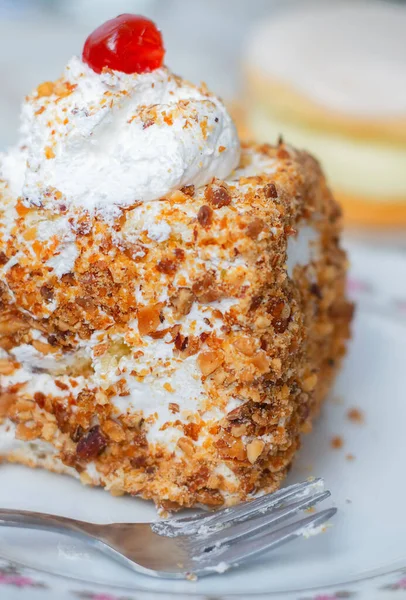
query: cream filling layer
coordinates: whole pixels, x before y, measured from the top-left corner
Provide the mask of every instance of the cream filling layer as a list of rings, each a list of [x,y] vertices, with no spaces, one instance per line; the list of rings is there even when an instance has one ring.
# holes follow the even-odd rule
[[[277,139],[279,135],[283,135],[284,141],[300,148],[305,148],[314,154],[320,161],[333,188],[350,195],[361,196],[367,196],[371,201],[390,202],[404,198],[406,203],[406,147],[394,144],[366,141],[321,131],[283,120],[266,112],[262,107],[255,105],[249,111],[249,127],[255,137],[264,142]]]
[[[46,457],[50,458],[54,456],[56,452],[55,448],[48,442],[40,440],[30,441],[31,442],[16,439],[15,435],[16,429],[14,424],[11,420],[7,419],[0,424],[0,456],[11,456],[19,454],[23,454],[28,459],[32,458],[34,461],[43,459]]]

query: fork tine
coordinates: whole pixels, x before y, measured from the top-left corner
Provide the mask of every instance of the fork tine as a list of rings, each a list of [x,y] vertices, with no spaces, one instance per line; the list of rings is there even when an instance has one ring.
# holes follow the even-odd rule
[[[215,546],[219,547],[221,545],[236,541],[253,534],[258,535],[264,528],[268,528],[287,520],[300,511],[311,507],[325,500],[332,494],[328,491],[312,496],[287,505],[286,507],[280,508],[273,511],[252,519],[232,525],[224,529],[216,530],[201,540],[201,547],[206,549]]]
[[[201,572],[206,573],[209,571],[217,571],[220,565],[229,566],[237,564],[241,561],[251,558],[258,554],[274,549],[302,535],[306,536],[306,528],[311,535],[311,530],[315,534],[314,528],[322,525],[336,514],[337,508],[330,508],[279,529],[266,533],[252,536],[241,542],[234,544],[222,546],[209,554],[204,554],[193,558],[199,566],[195,572],[197,575]]]
[[[324,486],[324,480],[320,478],[300,483],[281,489],[276,492],[262,496],[251,501],[232,507],[222,509],[213,513],[181,518],[169,521],[154,524],[153,529],[157,533],[164,531],[172,530],[172,535],[190,535],[199,531],[200,528],[222,526],[228,523],[242,522],[259,514],[264,514],[270,510],[289,500],[299,499],[303,497],[308,497],[312,491],[323,490]]]

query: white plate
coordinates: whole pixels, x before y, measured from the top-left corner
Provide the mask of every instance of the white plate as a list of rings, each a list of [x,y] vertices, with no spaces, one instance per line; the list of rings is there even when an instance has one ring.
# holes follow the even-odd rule
[[[332,494],[331,504],[340,509],[328,532],[317,537],[299,541],[238,570],[219,576],[212,576],[193,583],[164,581],[137,575],[81,543],[59,535],[0,527],[0,597],[5,600],[40,600],[86,598],[96,600],[140,600],[146,598],[249,598],[272,597],[300,600],[347,598],[354,596],[367,600],[392,597],[391,591],[406,592],[406,524],[405,511],[406,481],[404,475],[406,460],[405,426],[406,420],[406,254],[371,250],[351,243],[352,270],[350,290],[358,303],[353,339],[345,367],[312,435],[307,436],[289,479],[293,482],[315,475],[324,477]],[[105,491],[83,487],[70,478],[5,464],[0,470],[0,506],[43,511],[102,522],[152,520],[156,514],[150,504],[137,499],[112,497]],[[346,414],[350,408],[359,408],[365,414],[365,422],[361,424],[351,421]],[[343,447],[336,451],[330,446],[333,436],[343,437]]]

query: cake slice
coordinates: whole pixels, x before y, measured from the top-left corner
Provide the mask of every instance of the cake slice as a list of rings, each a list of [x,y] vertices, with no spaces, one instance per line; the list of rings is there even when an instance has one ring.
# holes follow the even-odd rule
[[[213,506],[241,501],[260,489],[271,491],[279,487],[298,448],[301,433],[307,431],[341,364],[352,311],[345,297],[346,256],[339,245],[340,212],[315,161],[310,156],[283,146],[245,146],[240,167],[228,181],[217,180],[199,189],[182,189],[157,202],[145,203],[130,210],[112,224],[95,219],[70,226],[67,216],[54,217],[49,239],[42,239],[50,217],[43,209],[25,210],[17,203],[12,238],[2,244],[1,363],[1,453],[5,459],[76,474],[85,483],[104,486],[112,492],[138,494],[167,506],[168,501],[187,507],[199,502]],[[68,246],[51,233],[68,228],[76,258],[69,271],[56,273]]]
[[[0,214],[0,456],[5,460],[71,474],[86,484],[100,485],[117,495],[124,493],[142,496],[165,508],[202,504],[213,507],[241,502],[259,491],[271,492],[279,486],[334,379],[344,356],[352,309],[345,296],[346,256],[340,245],[341,213],[314,158],[285,145],[240,145],[231,120],[222,103],[203,88],[195,88],[163,68],[141,74],[103,71],[100,75],[75,58],[61,81],[41,85],[26,101],[22,144],[3,157]]]

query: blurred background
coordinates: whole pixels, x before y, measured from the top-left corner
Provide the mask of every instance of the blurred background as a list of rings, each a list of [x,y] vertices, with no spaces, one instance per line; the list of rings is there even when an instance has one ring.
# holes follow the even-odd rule
[[[308,4],[314,12],[314,6],[339,5],[341,0],[286,0],[0,0],[0,152],[17,141],[20,104],[23,96],[40,82],[58,77],[72,54],[80,54],[85,39],[90,31],[105,20],[124,12],[133,12],[143,14],[155,20],[163,32],[167,53],[166,62],[172,70],[195,82],[204,81],[231,105],[243,135],[255,137],[262,131],[262,125],[249,118],[249,113],[256,110],[256,104],[248,101],[250,83],[244,72],[244,65],[257,30],[276,19],[285,11],[302,11]],[[404,173],[395,187],[395,197],[383,198],[381,192],[370,205],[361,198],[361,213],[357,210],[347,221],[359,228],[373,225],[387,241],[406,245],[406,140],[396,132],[395,139],[371,140],[385,150],[390,171],[399,172],[399,164],[404,164]],[[308,147],[317,154],[320,144],[313,149],[308,129],[302,128],[298,137],[285,117],[263,130],[276,137],[276,130],[285,135],[286,140]],[[404,67],[403,78],[406,87],[406,33],[398,43],[399,66]],[[406,2],[392,0],[370,0],[370,4],[395,7],[406,15]],[[350,208],[360,200],[359,191],[345,195]],[[369,0],[342,0],[343,4],[367,7]],[[383,27],[380,33],[389,40],[394,37],[390,28]],[[406,91],[401,117],[406,132]],[[369,219],[369,206],[375,211],[373,220]],[[334,180],[334,174],[326,164],[329,178]],[[389,207],[391,212],[390,224],[385,222]],[[345,172],[346,164],[341,160],[341,171]],[[354,170],[354,159],[347,166]],[[389,226],[392,232],[384,237]],[[293,38],[287,43],[294,44]]]

